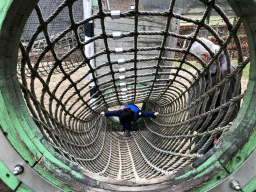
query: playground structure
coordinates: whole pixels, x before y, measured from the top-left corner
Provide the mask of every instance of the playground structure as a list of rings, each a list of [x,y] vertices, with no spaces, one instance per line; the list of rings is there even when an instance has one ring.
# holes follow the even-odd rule
[[[132,9],[128,12],[104,11],[100,0],[93,5],[97,7],[91,17],[81,21],[73,20],[72,7],[77,2],[73,0],[65,0],[46,20],[35,0],[5,0],[0,6],[2,11],[0,17],[1,66],[0,81],[0,124],[1,128],[0,137],[0,156],[1,170],[0,177],[12,190],[57,191],[218,191],[256,191],[254,166],[255,158],[255,82],[255,75],[254,10],[256,10],[256,4],[253,0],[228,1],[239,18],[235,24],[231,23],[222,10],[214,1],[200,1],[206,5],[205,11],[199,20],[181,16],[175,9],[175,1],[171,1],[170,8],[161,12],[139,11],[139,1],[135,1]],[[128,103],[139,104],[146,110],[159,111],[160,115],[155,119],[142,119],[133,126],[132,137],[126,138],[119,131],[119,123],[113,118],[106,119],[98,114],[102,111]],[[191,90],[195,89],[200,81],[206,83],[203,75],[209,73],[209,68],[223,51],[230,62],[227,46],[232,42],[236,45],[238,58],[237,69],[233,72],[228,71],[228,75],[214,87],[209,86],[207,90],[201,89],[199,94],[189,104],[187,101]],[[202,27],[210,32],[221,49],[207,65],[196,55],[189,51],[194,41],[200,42],[198,35]],[[222,102],[220,107],[202,113],[198,112],[197,106],[204,106],[209,95],[213,93],[216,100],[221,86],[227,90],[231,78],[236,75],[237,80],[233,97],[229,102]],[[211,9],[220,15],[227,26],[229,34],[225,41],[205,21]],[[69,12],[69,26],[53,36],[49,34],[47,27],[65,8]],[[34,8],[40,24],[27,43],[20,41],[25,23]],[[180,35],[176,30],[171,30],[174,19],[196,24],[194,33],[187,35]],[[237,32],[242,22],[249,40],[250,57],[244,59]],[[140,22],[145,17],[166,21],[164,27],[156,31],[150,28],[142,29]],[[203,117],[211,118],[216,111],[222,117],[224,109],[228,108],[227,113],[218,125],[215,121],[203,132],[200,128]],[[107,20],[114,21],[133,21],[133,28],[121,33],[121,24],[111,30],[106,25]],[[87,39],[83,35],[83,25],[92,21],[100,26],[94,37]],[[243,70],[250,61],[250,69],[249,81],[246,92],[239,93]],[[227,122],[235,103],[243,101],[239,114],[233,122]],[[169,39],[187,39],[188,45],[184,48],[177,48],[175,43],[167,44]],[[104,47],[97,46],[94,54],[89,56],[84,53],[84,48],[92,42]],[[206,149],[218,134],[222,135],[216,145],[205,154]],[[199,67],[191,61],[191,57],[201,62]],[[187,115],[192,111],[196,111],[192,118]],[[129,48],[127,41],[133,41],[133,46]],[[174,58],[175,53],[180,53],[182,57]],[[37,40],[39,34],[45,37],[41,40]],[[91,60],[95,60],[96,66],[91,65]],[[150,56],[143,56],[146,51]],[[153,39],[161,39],[160,43]],[[202,137],[201,143],[196,142]],[[94,87],[89,86],[93,83]]]

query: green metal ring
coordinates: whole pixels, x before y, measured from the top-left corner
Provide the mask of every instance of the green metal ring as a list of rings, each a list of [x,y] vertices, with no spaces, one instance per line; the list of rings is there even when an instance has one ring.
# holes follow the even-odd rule
[[[37,0],[1,0],[0,5],[0,87],[0,123],[1,129],[13,147],[22,158],[40,175],[46,180],[62,189],[66,191],[73,191],[90,190],[100,191],[103,187],[109,190],[117,188],[120,183],[110,179],[99,178],[93,175],[88,174],[76,164],[65,159],[58,154],[53,149],[44,139],[38,128],[30,116],[22,96],[17,77],[17,57],[19,40],[28,17],[37,3]],[[163,192],[173,190],[180,191],[185,190],[206,191],[221,182],[240,167],[242,164],[252,153],[255,149],[256,145],[256,134],[255,130],[256,120],[256,61],[255,55],[256,45],[256,24],[256,2],[253,0],[228,0],[233,9],[238,16],[242,18],[243,22],[249,41],[251,60],[251,66],[248,86],[242,107],[237,118],[229,131],[220,141],[221,145],[213,149],[202,158],[197,161],[192,166],[183,169],[171,176],[161,180],[157,180],[153,185],[146,183],[148,186],[143,188],[143,183],[137,185],[139,187],[132,187],[133,184],[127,182],[127,192],[131,189],[137,191],[144,189],[152,192],[155,188],[154,185],[163,186]],[[1,161],[0,164],[0,178],[13,189],[19,191],[29,191],[31,190],[15,177],[11,173]],[[256,177],[243,187],[242,191],[252,191],[256,190]],[[172,184],[173,188],[169,189],[164,188],[164,185],[168,186]],[[6,179],[7,174],[10,176]]]

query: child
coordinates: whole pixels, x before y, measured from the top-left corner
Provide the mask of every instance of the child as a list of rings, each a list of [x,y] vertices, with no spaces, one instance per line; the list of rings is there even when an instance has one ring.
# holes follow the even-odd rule
[[[121,126],[120,132],[125,131],[126,133],[126,137],[128,137],[132,134],[130,134],[131,128],[131,122],[135,123],[140,117],[155,117],[159,115],[159,113],[157,112],[142,111],[135,105],[128,105],[123,108],[123,109],[115,111],[111,111],[101,112],[101,115],[104,116],[108,117],[111,116],[118,116]]]

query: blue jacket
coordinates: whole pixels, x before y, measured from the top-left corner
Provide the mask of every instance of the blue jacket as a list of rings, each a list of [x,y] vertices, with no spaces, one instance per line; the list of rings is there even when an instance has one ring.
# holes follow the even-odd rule
[[[135,115],[134,119],[131,121],[134,123],[141,117],[155,117],[154,114],[156,112],[146,111],[141,111],[137,106],[133,105],[128,105],[123,108],[123,109],[115,111],[106,111],[105,114],[106,117],[113,116],[118,116],[119,118],[120,123],[122,121],[121,117],[121,113],[124,108],[130,108],[134,111]],[[127,130],[131,130],[131,122],[130,124],[126,124],[125,127]]]

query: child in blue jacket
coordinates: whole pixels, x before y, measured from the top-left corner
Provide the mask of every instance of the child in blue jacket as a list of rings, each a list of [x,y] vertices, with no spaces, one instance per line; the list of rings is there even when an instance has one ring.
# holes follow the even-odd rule
[[[101,112],[101,115],[104,116],[108,117],[111,116],[118,116],[120,121],[121,127],[120,131],[125,131],[126,133],[126,137],[128,137],[132,134],[130,134],[131,128],[131,122],[135,123],[140,117],[155,117],[159,115],[159,113],[157,112],[146,111],[142,111],[135,105],[128,105],[123,108],[123,109],[115,111],[111,111]]]

